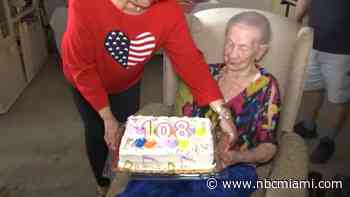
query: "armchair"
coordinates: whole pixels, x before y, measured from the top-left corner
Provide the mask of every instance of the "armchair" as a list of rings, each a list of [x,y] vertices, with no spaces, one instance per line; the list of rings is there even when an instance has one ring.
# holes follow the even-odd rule
[[[297,114],[301,99],[309,49],[311,48],[312,42],[312,30],[306,26],[302,28],[297,24],[282,16],[276,15],[269,12],[255,10],[265,15],[270,20],[273,34],[270,49],[260,64],[265,67],[274,74],[278,81],[280,86],[283,106],[278,133],[278,140],[279,144],[277,156],[270,162],[257,168],[259,179],[280,180],[307,180],[308,163],[307,150],[303,140],[293,132],[293,127]],[[204,10],[194,13],[189,21],[193,38],[199,48],[203,53],[208,63],[216,63],[223,62],[223,55],[224,33],[227,21],[234,15],[248,9],[234,8],[216,8],[212,9]],[[175,102],[178,88],[180,90],[187,87],[181,81],[177,79],[173,71],[169,60],[165,57],[164,64],[165,69],[164,92],[164,104],[158,104],[154,103],[146,106],[140,110],[139,114],[150,115],[174,115],[178,106],[178,102]],[[267,188],[257,190],[252,197],[298,197],[306,195],[306,189],[278,189]],[[108,196],[111,197],[122,190],[126,182],[122,183],[120,175],[117,182],[113,182]]]

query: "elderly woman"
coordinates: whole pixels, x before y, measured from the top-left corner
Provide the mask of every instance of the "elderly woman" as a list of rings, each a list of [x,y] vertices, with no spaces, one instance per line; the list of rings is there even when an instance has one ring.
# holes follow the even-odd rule
[[[219,151],[217,156],[218,168],[221,170],[218,178],[223,180],[246,181],[246,184],[255,185],[257,180],[256,169],[257,165],[267,162],[272,159],[275,154],[277,149],[276,138],[276,131],[279,119],[280,99],[279,89],[276,79],[263,68],[256,64],[264,55],[268,49],[268,45],[271,33],[269,21],[261,14],[254,12],[244,12],[235,16],[229,21],[227,27],[224,54],[224,64],[218,64],[210,65],[210,71],[218,83],[225,100],[225,107],[221,110],[233,112],[234,115],[232,120],[236,127],[236,131],[238,135],[234,142],[229,141],[226,134],[222,135],[218,144]],[[254,187],[248,188],[235,188],[225,189],[220,181],[215,189],[209,188],[216,185],[207,180],[175,181],[159,181],[155,180],[141,181],[134,180],[129,183],[125,191],[119,197],[134,196],[141,196],[145,197],[152,196],[184,196],[241,197],[248,196],[254,191]],[[188,116],[206,116],[212,113],[210,107],[199,107],[194,103],[182,107]]]

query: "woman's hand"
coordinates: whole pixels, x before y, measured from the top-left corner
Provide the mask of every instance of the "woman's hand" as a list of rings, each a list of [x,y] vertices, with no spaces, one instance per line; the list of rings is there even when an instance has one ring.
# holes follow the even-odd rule
[[[237,161],[236,157],[232,156],[233,153],[234,155],[236,151],[230,150],[231,147],[235,144],[236,140],[237,137],[230,132],[222,132],[220,136],[219,142],[217,143],[216,148],[216,155],[217,170],[221,171],[222,170],[228,166],[235,164]],[[221,127],[225,127],[230,125],[224,125]],[[234,130],[236,134],[236,129],[234,126]],[[227,123],[223,123],[221,124],[225,124]]]
[[[225,142],[226,142],[227,146],[228,146],[227,151],[230,147],[230,146],[234,145],[234,144],[237,139],[237,130],[235,126],[231,117],[227,119],[225,118],[221,118],[220,122],[221,132],[222,130],[222,135],[224,135],[226,139],[221,140]]]
[[[119,146],[122,135],[122,131],[118,122],[115,118],[111,111],[109,106],[107,106],[98,111],[98,112],[100,116],[103,120],[104,124],[105,132],[104,138],[107,145],[111,150],[115,150],[120,147]]]
[[[220,172],[221,171],[227,167],[242,162],[240,158],[240,152],[235,150],[232,150],[228,151],[217,151],[215,156],[216,158],[216,170]]]
[[[210,103],[210,106],[219,116],[221,131],[226,134],[226,138],[227,136],[229,140],[228,140],[230,144],[232,144],[236,141],[237,137],[237,130],[234,124],[232,115],[230,110],[224,106],[224,104],[223,100],[218,100]]]
[[[104,138],[107,145],[111,150],[116,150],[119,146],[122,135],[122,132],[118,123],[115,118],[111,118],[113,119],[104,119],[103,122],[104,120],[105,133]]]
[[[230,147],[234,145],[238,137],[237,130],[236,126],[234,125],[233,118],[231,114],[230,110],[225,107],[223,107],[220,111],[219,116],[221,131],[222,132],[220,142],[224,144],[222,145],[225,151],[227,151],[231,148]]]
[[[231,151],[227,151],[221,152],[221,153],[218,157],[219,164],[218,169],[222,169],[221,170],[229,166],[234,165],[238,163],[242,162],[241,159],[240,152],[235,150],[229,150]]]

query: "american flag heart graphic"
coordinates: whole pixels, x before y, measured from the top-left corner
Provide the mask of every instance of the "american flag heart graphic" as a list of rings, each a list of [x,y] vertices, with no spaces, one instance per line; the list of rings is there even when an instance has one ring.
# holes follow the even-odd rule
[[[147,57],[149,57],[152,53],[155,48],[155,37],[149,32],[145,32],[137,35],[135,39],[130,40],[123,32],[119,31],[112,31],[106,36],[105,43],[105,48],[107,51],[113,58],[116,61],[125,68],[127,69],[140,63],[145,61]]]

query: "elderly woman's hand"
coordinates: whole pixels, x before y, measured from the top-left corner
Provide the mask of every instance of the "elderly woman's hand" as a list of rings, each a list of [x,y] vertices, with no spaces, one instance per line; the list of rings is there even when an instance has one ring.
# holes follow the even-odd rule
[[[220,126],[222,131],[228,139],[226,140],[228,144],[233,145],[237,138],[237,131],[235,125],[233,123],[232,119],[221,119],[220,124]]]
[[[219,163],[218,169],[223,169],[231,165],[234,165],[238,163],[242,162],[240,158],[240,152],[235,150],[231,150],[229,151],[221,152],[221,154],[217,156],[220,158],[218,159]]]
[[[227,137],[231,140],[229,140],[232,144],[237,138],[237,130],[234,124],[233,118],[231,114],[231,112],[228,108],[224,106],[224,101],[220,99],[210,103],[210,107],[219,115],[220,125],[222,132],[227,134]]]
[[[219,114],[220,124],[221,130],[224,135],[225,135],[227,139],[223,140],[227,142],[227,146],[231,146],[234,144],[237,139],[237,129],[235,125],[234,126],[233,118],[231,114],[230,110],[225,107],[223,107]],[[227,147],[229,148],[231,147]]]
[[[216,164],[217,170],[220,171],[230,165],[231,165],[235,164],[239,162],[238,158],[235,150],[230,150],[230,148],[233,144],[228,133],[222,133],[216,147],[216,156],[215,154]]]

